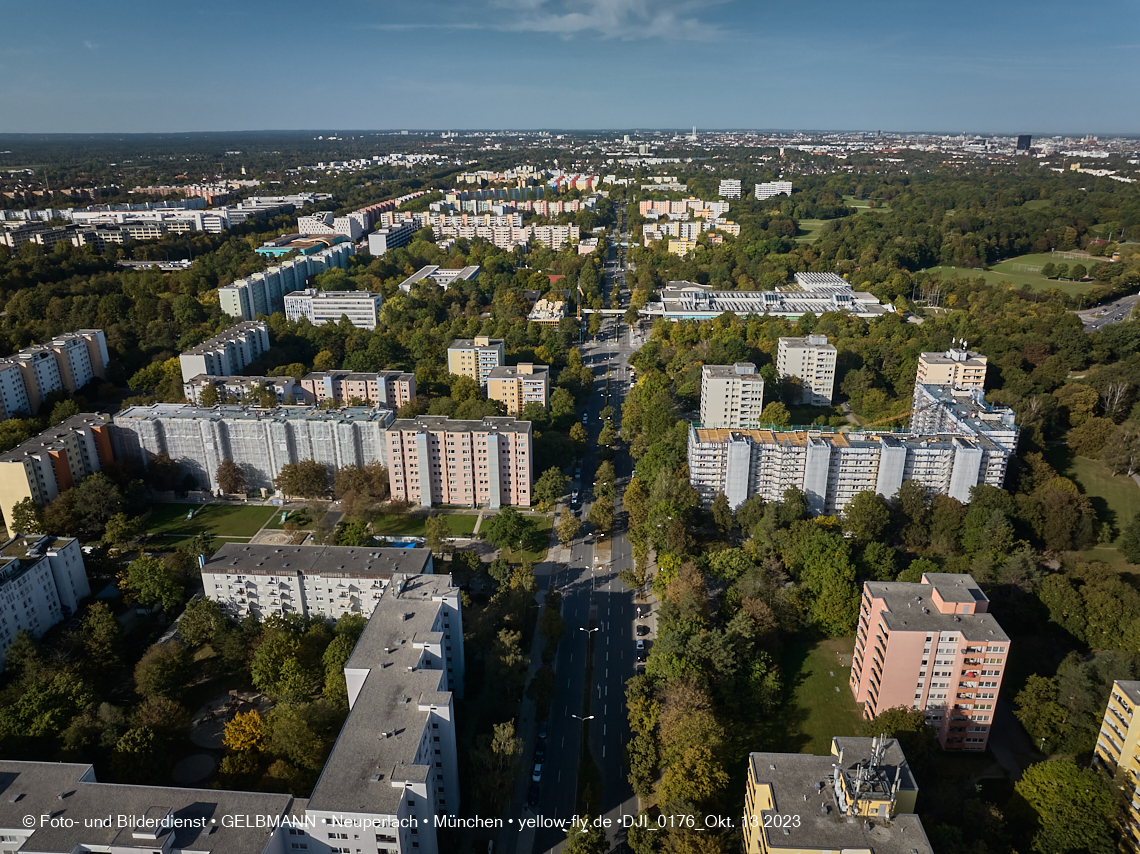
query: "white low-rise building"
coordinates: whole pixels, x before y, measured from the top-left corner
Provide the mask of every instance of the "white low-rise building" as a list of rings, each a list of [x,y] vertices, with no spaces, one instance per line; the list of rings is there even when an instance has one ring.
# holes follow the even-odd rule
[[[792,182],[788,181],[775,181],[771,182],[756,183],[755,187],[755,199],[762,200],[782,194],[790,196],[792,193]]]
[[[314,325],[322,325],[329,322],[338,323],[345,317],[357,328],[373,330],[377,327],[383,299],[381,294],[364,291],[322,291],[311,288],[284,295],[285,314],[289,320],[294,321],[304,318]]]

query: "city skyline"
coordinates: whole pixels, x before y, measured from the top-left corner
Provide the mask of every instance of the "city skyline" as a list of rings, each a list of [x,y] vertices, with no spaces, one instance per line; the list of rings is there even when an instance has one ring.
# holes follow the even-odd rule
[[[302,4],[256,1],[237,5],[206,2],[190,7],[144,9],[119,1],[92,7],[60,2],[9,9],[9,39],[0,39],[0,99],[6,104],[6,131],[22,133],[121,133],[348,128],[443,130],[485,129],[762,128],[922,131],[942,133],[1137,134],[1137,95],[1104,82],[1127,78],[1130,40],[1127,29],[1103,24],[1130,11],[1121,1],[1087,21],[1054,1],[1037,5],[1031,18],[1012,8],[968,2],[949,14],[884,0],[852,7],[829,0],[806,21],[793,10],[731,0],[662,4],[641,0],[432,0],[401,7],[364,0],[342,0],[316,23]]]

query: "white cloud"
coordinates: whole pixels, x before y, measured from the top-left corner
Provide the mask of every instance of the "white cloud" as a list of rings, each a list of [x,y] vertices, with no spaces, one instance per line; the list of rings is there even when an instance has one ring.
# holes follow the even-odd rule
[[[95,51],[99,46],[95,43],[85,39],[83,43],[87,49],[91,51]]]
[[[498,28],[514,31],[541,32],[571,37],[578,34],[595,33],[605,38],[628,40],[661,38],[678,40],[713,41],[726,35],[721,28],[701,21],[693,14],[716,4],[716,0],[608,0],[491,0],[494,7],[515,12],[513,16],[498,23]]]

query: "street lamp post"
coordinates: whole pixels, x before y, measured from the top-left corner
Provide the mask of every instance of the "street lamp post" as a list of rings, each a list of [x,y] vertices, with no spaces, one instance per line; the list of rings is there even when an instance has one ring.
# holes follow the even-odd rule
[[[571,713],[571,717],[575,718],[584,723],[595,718],[595,715],[589,715],[584,717]]]
[[[589,629],[584,628],[586,627],[578,627],[578,630],[581,631],[588,633],[587,634],[601,630],[600,627],[596,627]]]

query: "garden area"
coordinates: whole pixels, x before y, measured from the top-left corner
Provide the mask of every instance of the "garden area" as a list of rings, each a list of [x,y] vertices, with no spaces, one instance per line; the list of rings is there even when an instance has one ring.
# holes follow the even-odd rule
[[[146,525],[149,537],[162,538],[158,545],[164,548],[174,548],[200,534],[206,534],[223,541],[249,541],[278,511],[273,507],[221,504],[213,505],[167,504],[156,504],[151,509]],[[190,511],[196,511],[191,519],[187,517]]]
[[[782,654],[781,669],[786,681],[785,689],[788,698],[781,712],[780,721],[786,732],[781,750],[820,755],[829,754],[833,736],[854,736],[862,733],[862,716],[849,688],[850,664],[854,641],[850,638],[836,638],[816,641],[808,640],[789,641]]]

